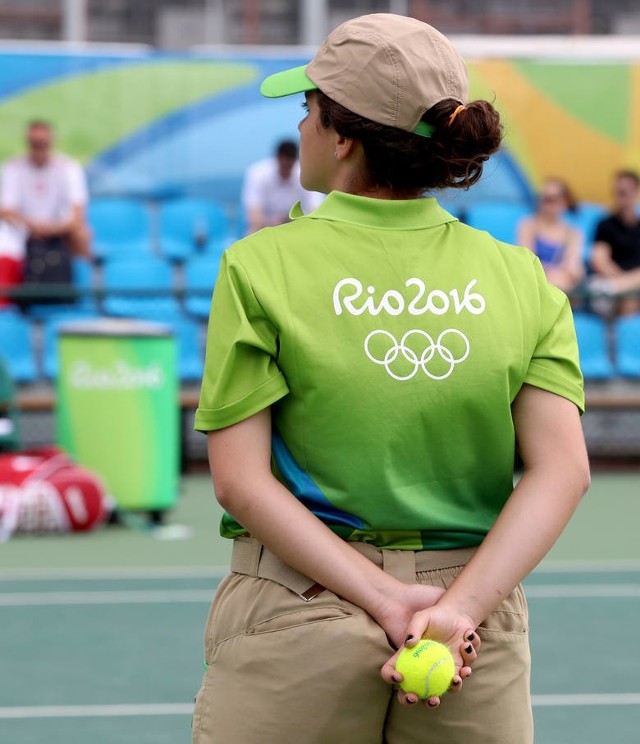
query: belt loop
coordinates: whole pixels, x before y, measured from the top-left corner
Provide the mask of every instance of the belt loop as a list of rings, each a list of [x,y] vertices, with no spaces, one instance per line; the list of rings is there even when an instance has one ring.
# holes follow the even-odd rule
[[[415,552],[410,550],[388,550],[382,549],[382,567],[385,572],[393,576],[403,583],[412,584],[416,584],[416,561]]]
[[[262,556],[263,549],[263,545],[255,539],[253,541],[248,570],[248,575],[256,577],[259,576],[259,567]]]

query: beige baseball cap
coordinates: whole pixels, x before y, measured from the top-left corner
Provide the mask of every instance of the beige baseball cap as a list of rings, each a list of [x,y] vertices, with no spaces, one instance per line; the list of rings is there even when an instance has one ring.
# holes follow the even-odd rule
[[[261,92],[264,96],[275,98],[318,89],[351,111],[378,123],[429,137],[434,128],[421,120],[424,113],[441,100],[451,98],[463,104],[468,101],[468,81],[464,60],[448,39],[433,27],[417,19],[391,14],[380,13],[361,16],[343,23],[328,35],[312,61],[308,64],[271,75],[262,82]]]

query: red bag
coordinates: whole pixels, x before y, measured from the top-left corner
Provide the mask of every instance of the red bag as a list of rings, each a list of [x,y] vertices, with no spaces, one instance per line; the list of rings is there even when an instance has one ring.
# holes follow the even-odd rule
[[[0,541],[6,540],[15,532],[35,533],[81,531],[92,529],[103,523],[109,514],[109,499],[101,482],[92,472],[75,464],[63,451],[56,447],[47,447],[34,450],[0,455]]]
[[[9,298],[2,292],[15,287],[20,286],[23,282],[23,262],[12,257],[0,255],[0,307],[10,306],[15,303],[15,300]]]

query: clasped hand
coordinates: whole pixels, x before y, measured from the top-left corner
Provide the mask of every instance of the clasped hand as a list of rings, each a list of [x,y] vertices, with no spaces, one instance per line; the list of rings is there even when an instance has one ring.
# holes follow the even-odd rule
[[[458,692],[461,688],[464,680],[472,673],[471,666],[475,662],[480,646],[480,640],[472,620],[447,605],[445,590],[437,587],[417,584],[410,585],[399,582],[398,596],[388,600],[375,618],[383,628],[393,646],[400,649],[404,646],[414,646],[423,636],[445,644],[449,647],[454,657],[456,672],[449,692]],[[397,684],[402,681],[402,676],[395,668],[399,650],[382,666],[381,675],[388,684]],[[398,700],[404,705],[412,705],[418,702],[418,697],[414,694],[398,690]],[[437,707],[440,703],[440,698],[434,696],[425,701],[429,707]]]

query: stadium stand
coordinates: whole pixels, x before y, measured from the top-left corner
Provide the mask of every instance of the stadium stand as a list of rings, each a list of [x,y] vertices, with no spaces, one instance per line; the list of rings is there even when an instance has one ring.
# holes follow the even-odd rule
[[[223,207],[214,201],[194,198],[181,198],[162,203],[159,210],[159,244],[161,255],[175,261],[183,261],[199,250],[217,249],[221,242],[229,242],[229,233],[230,229],[228,217]]]
[[[105,293],[103,308],[107,315],[154,320],[172,320],[180,316],[180,307],[177,299],[174,295],[175,288],[173,267],[164,259],[153,255],[113,258],[105,262],[103,273],[103,284]]]
[[[184,265],[184,279],[185,307],[188,313],[198,318],[207,318],[209,314],[212,291],[217,277],[220,255],[210,254],[192,256]]]
[[[470,206],[466,212],[464,221],[472,227],[490,232],[497,240],[509,243],[515,243],[518,222],[524,217],[530,214],[531,210],[526,206],[517,204],[499,203],[483,203]]]
[[[615,347],[616,369],[619,374],[626,377],[635,378],[640,378],[640,315],[633,315],[617,319],[614,324],[614,339]]]
[[[203,330],[200,323],[194,320],[183,318],[178,318],[172,324],[178,347],[178,375],[181,382],[192,381],[199,381],[202,376],[204,365],[204,347]]]
[[[91,201],[88,210],[88,220],[93,233],[93,255],[99,260],[125,255],[146,254],[151,251],[152,238],[150,213],[146,205],[142,200],[119,198],[99,198]]]
[[[614,368],[609,357],[607,327],[604,321],[597,316],[584,313],[575,313],[574,317],[580,357],[580,362],[585,380],[608,380],[614,377]]]
[[[0,313],[0,356],[3,360],[14,382],[34,382],[38,377],[35,355],[35,348],[32,328],[28,320],[24,318],[16,311],[12,309],[3,309]]]

